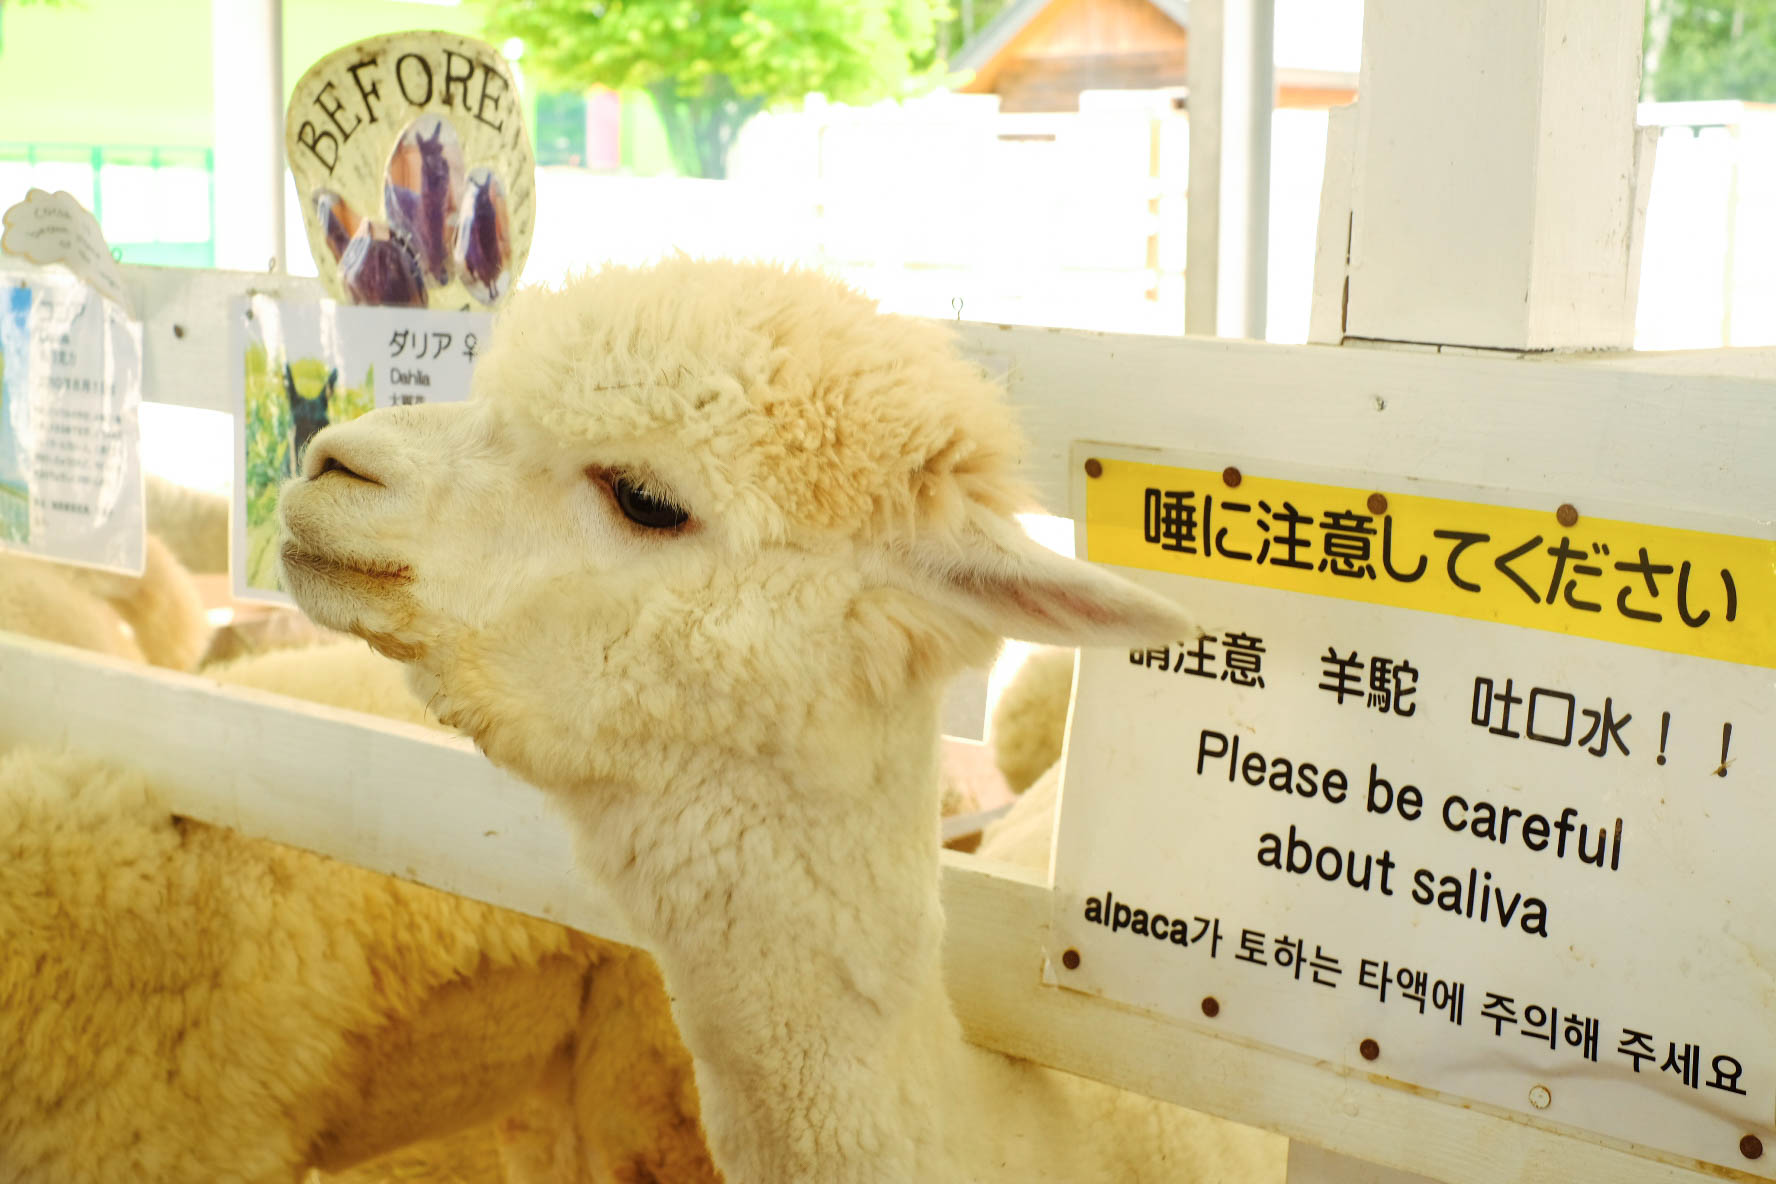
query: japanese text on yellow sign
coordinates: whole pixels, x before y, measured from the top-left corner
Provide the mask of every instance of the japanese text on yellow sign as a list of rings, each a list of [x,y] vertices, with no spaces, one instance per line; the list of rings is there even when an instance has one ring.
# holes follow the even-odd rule
[[[1086,553],[1093,561],[1457,616],[1765,667],[1776,667],[1776,544],[1770,540],[1589,517],[1564,527],[1553,512],[1266,478],[1246,474],[1237,487],[1228,487],[1221,473],[1104,458],[1100,476],[1086,481]]]

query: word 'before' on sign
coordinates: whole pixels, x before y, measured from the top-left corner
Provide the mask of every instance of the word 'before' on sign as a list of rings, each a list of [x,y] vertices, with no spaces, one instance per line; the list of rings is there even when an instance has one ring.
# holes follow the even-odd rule
[[[1081,652],[1063,780],[1051,923],[1060,985],[1202,1026],[1204,998],[1241,1000],[1207,1018],[1216,1030],[1334,1064],[1362,1067],[1357,1035],[1385,1047],[1390,1079],[1550,1120],[1529,1102],[1531,1086],[1559,1077],[1558,1122],[1716,1164],[1776,1111],[1776,1017],[1765,1004],[1755,951],[1776,947],[1776,923],[1741,903],[1766,896],[1762,775],[1776,763],[1776,736],[1751,724],[1776,712],[1776,545],[1770,525],[1608,503],[1575,490],[1523,493],[1080,443],[1074,449],[1076,549],[1190,608],[1195,634],[1125,653]]]
[[[361,131],[384,123],[391,97],[398,94],[403,112],[439,108],[454,112],[494,134],[505,133],[508,121],[523,118],[517,107],[518,97],[504,65],[486,47],[462,38],[459,45],[441,37],[438,43],[404,50],[392,46],[387,50],[369,43],[357,59],[337,64],[336,75],[322,81],[308,101],[312,109],[294,121],[296,143],[330,174],[339,166],[341,149]]]

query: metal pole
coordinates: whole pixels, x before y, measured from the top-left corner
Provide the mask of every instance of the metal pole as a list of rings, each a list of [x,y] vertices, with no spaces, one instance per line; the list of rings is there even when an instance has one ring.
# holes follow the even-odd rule
[[[1225,0],[1196,0],[1191,4],[1188,37],[1188,91],[1187,110],[1189,139],[1187,232],[1185,285],[1186,293],[1185,332],[1192,335],[1216,335],[1219,286],[1222,152],[1222,80]]]
[[[1273,118],[1275,94],[1274,51],[1275,0],[1249,0],[1250,37],[1247,64],[1249,71],[1248,123],[1245,130],[1249,140],[1247,155],[1245,281],[1245,321],[1240,335],[1262,340],[1266,336],[1268,281],[1268,236]]]
[[[285,186],[281,0],[211,0],[214,149],[214,205],[216,266],[244,270],[285,269],[284,200]]]
[[[1190,8],[1189,101],[1190,158],[1186,272],[1186,333],[1263,338],[1267,295],[1270,130],[1274,101],[1274,0],[1195,0]]]

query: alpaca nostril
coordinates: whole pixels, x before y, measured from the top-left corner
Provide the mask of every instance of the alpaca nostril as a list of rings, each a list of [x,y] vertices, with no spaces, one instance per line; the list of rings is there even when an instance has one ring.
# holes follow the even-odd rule
[[[337,453],[329,450],[321,458],[321,463],[312,473],[311,480],[317,480],[330,473],[336,473],[343,477],[369,484],[381,486],[382,482],[373,476],[354,468],[341,459]]]

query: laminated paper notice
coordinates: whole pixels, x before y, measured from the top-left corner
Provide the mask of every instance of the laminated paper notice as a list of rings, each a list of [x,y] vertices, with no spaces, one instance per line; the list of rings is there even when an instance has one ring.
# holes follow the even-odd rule
[[[240,386],[237,390],[233,584],[238,597],[289,603],[279,584],[277,498],[282,483],[301,474],[301,459],[313,438],[326,426],[346,422],[374,409],[467,399],[473,367],[492,322],[488,313],[341,306],[330,301],[285,302],[259,295],[236,307]]]
[[[138,411],[141,392],[141,327],[93,289],[70,277],[36,275],[8,283],[0,297],[0,547],[56,560],[140,574],[144,558],[143,480],[139,457]]]
[[[97,219],[69,193],[60,191],[53,194],[33,187],[24,199],[0,215],[0,250],[39,266],[58,265],[66,267],[128,313],[132,308],[120,268],[112,256]]]

